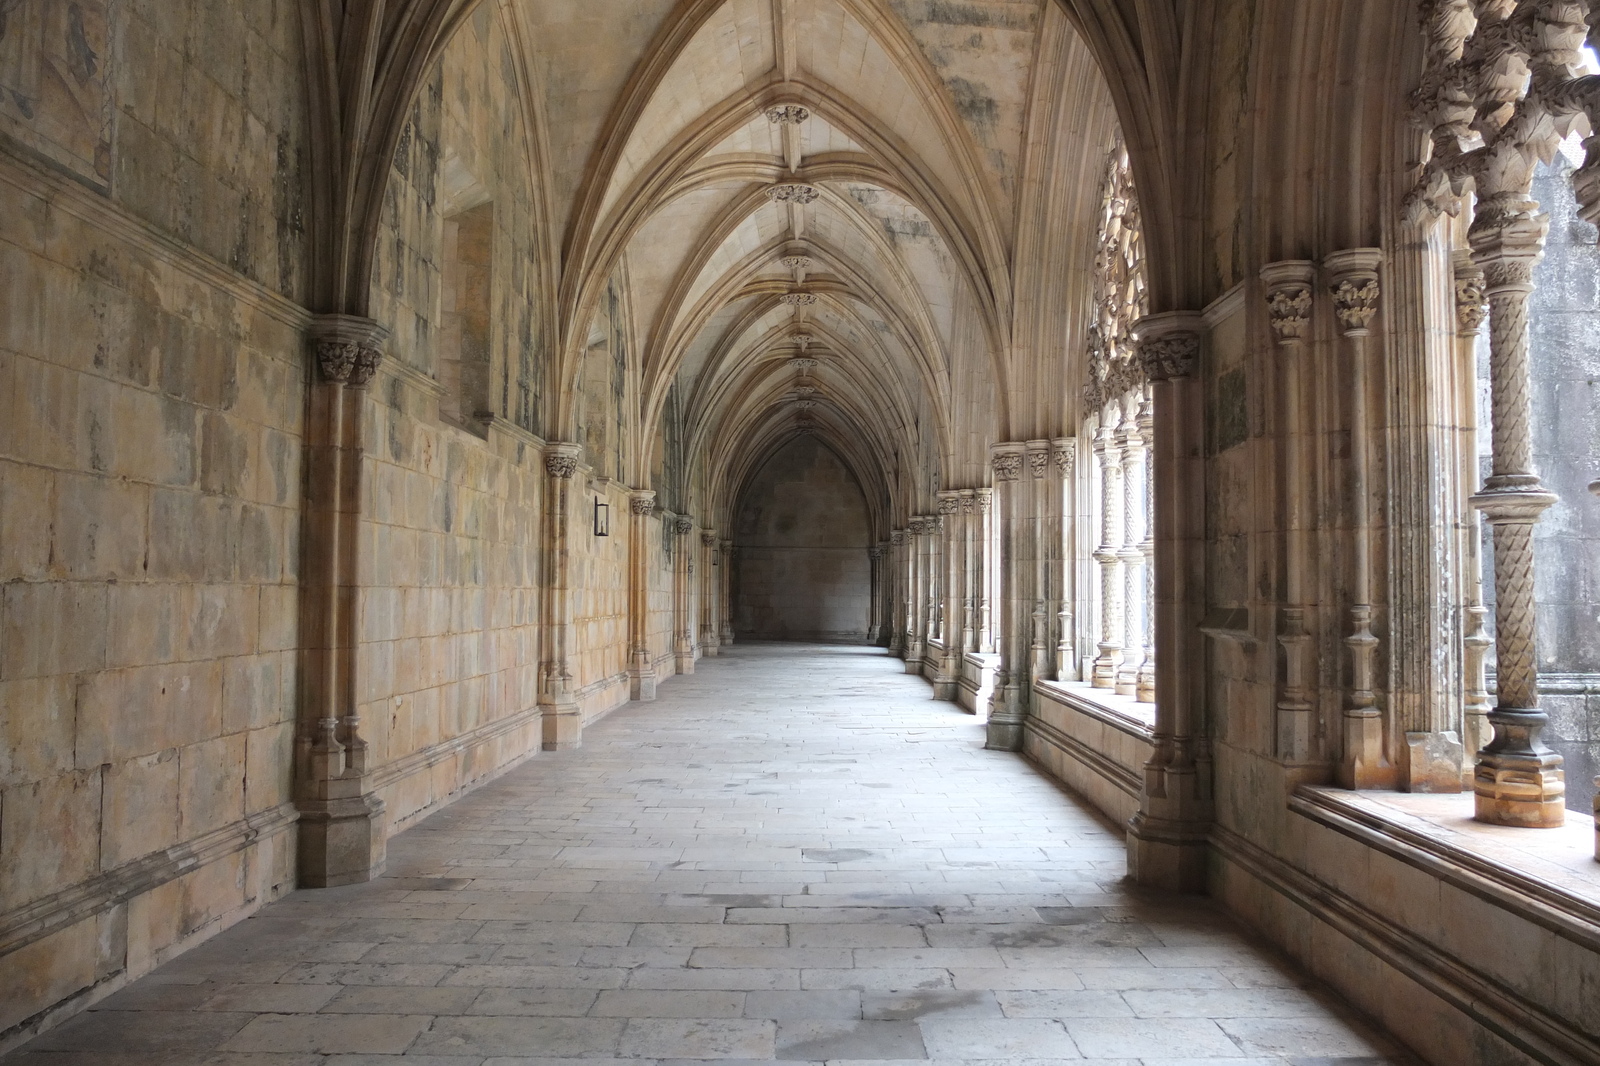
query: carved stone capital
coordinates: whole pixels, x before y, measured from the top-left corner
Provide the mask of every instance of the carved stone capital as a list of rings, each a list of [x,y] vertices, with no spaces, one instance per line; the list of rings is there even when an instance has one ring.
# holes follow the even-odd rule
[[[797,125],[805,121],[810,115],[808,108],[797,104],[787,104],[768,108],[765,113],[770,123],[781,125]]]
[[[1045,477],[1050,463],[1051,446],[1049,440],[1029,440],[1027,444],[1027,458],[1032,478],[1041,479]]]
[[[1485,280],[1481,272],[1465,275],[1458,274],[1454,281],[1454,293],[1458,335],[1465,336],[1475,335],[1479,332],[1488,310],[1485,288]]]
[[[990,513],[992,503],[993,489],[986,487],[975,490],[975,499],[979,513],[984,514]]]
[[[779,183],[768,188],[767,193],[770,200],[776,203],[790,202],[803,205],[812,203],[819,197],[820,192],[815,186],[801,183]]]
[[[885,550],[879,546],[872,546],[868,548],[870,558],[875,561],[881,560]]]
[[[1072,476],[1075,469],[1077,446],[1077,440],[1073,438],[1058,438],[1052,442],[1052,457],[1056,466],[1058,475],[1064,479]]]
[[[711,548],[716,546],[717,538],[714,532],[710,531],[703,531],[701,534],[701,542],[704,547]]]
[[[896,546],[902,546],[905,541],[907,531],[903,529],[891,530],[891,545]]]
[[[1315,276],[1315,264],[1308,260],[1285,260],[1266,264],[1261,270],[1260,276],[1265,286],[1270,325],[1279,344],[1289,344],[1305,339],[1309,334],[1313,304],[1312,283]]]
[[[570,479],[576,470],[579,451],[579,445],[568,443],[555,443],[550,445],[545,456],[545,468],[548,475],[563,480]]]
[[[1187,377],[1193,373],[1200,352],[1200,331],[1202,324],[1200,316],[1192,312],[1165,312],[1143,317],[1136,327],[1140,356],[1148,378],[1154,382]]]
[[[633,490],[630,494],[630,510],[633,515],[648,516],[654,512],[656,505],[655,490]]]
[[[1332,253],[1324,258],[1323,266],[1330,279],[1330,290],[1334,299],[1335,310],[1342,332],[1347,336],[1366,336],[1371,321],[1378,309],[1380,290],[1378,270],[1383,254],[1379,248],[1355,248]]]
[[[999,445],[991,457],[991,467],[996,482],[1014,482],[1020,478],[1023,462],[1024,445],[1018,444]]]
[[[961,501],[958,491],[940,492],[938,503],[938,514],[943,515],[953,515],[959,513],[961,505]]]
[[[388,334],[387,328],[368,318],[342,314],[326,314],[313,317],[307,331],[324,382],[360,387],[369,383],[380,364]]]
[[[690,517],[684,516],[675,517],[674,524],[674,531],[679,535],[686,535],[692,531],[694,527],[694,522]]]

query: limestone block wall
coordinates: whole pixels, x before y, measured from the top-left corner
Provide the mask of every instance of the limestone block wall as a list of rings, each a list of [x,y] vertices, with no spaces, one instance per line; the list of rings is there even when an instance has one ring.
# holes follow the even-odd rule
[[[538,748],[539,578],[544,475],[540,442],[510,429],[494,432],[487,441],[438,419],[438,387],[397,365],[371,393],[366,426],[361,585],[360,711],[393,831],[482,776]]]
[[[628,663],[629,539],[629,498],[626,486],[609,478],[584,478],[582,469],[575,479],[568,540],[571,555],[574,622],[574,678],[586,722],[613,709],[629,698],[627,671]],[[595,535],[595,501],[608,505],[610,536]]]
[[[735,630],[753,639],[865,641],[870,603],[870,530],[865,499],[853,476],[829,449],[813,438],[802,438],[775,454],[752,483],[758,487],[740,504],[736,542],[738,546],[735,574]]]
[[[289,770],[295,678],[302,409],[304,405],[303,314],[291,301],[300,290],[303,96],[298,20],[285,5],[34,3],[7,10],[16,46],[0,52],[0,269],[0,799],[0,1041],[47,1023],[53,1014],[110,990],[291,886],[294,845]],[[72,94],[43,72],[64,69],[82,74]]]

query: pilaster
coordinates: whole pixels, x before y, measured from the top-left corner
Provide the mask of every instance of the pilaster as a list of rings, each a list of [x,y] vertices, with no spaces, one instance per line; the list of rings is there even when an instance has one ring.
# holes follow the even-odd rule
[[[694,548],[692,538],[695,522],[684,514],[673,518],[674,546],[674,651],[675,669],[678,674],[690,674],[694,673],[695,653],[693,603]]]
[[[629,588],[630,592],[629,617],[630,641],[629,669],[630,695],[632,700],[647,701],[655,699],[658,680],[649,646],[649,565],[648,550],[651,516],[655,508],[655,490],[631,489],[630,497]]]
[[[938,606],[940,617],[940,638],[944,652],[937,664],[933,682],[935,699],[955,701],[961,668],[963,622],[962,613],[964,582],[962,543],[961,494],[959,490],[944,490],[938,493],[938,515],[934,522],[936,533],[935,557],[943,573]]]
[[[569,535],[572,482],[582,447],[576,443],[554,442],[547,446],[544,459],[546,473],[545,616],[545,657],[539,703],[543,714],[543,750],[567,750],[581,745],[582,718],[571,668],[573,622],[572,583]]]
[[[717,608],[720,590],[721,559],[715,531],[707,530],[700,533],[702,573],[700,615],[700,644],[703,656],[717,656],[720,644],[720,628],[717,623]]]
[[[991,448],[991,468],[994,479],[995,520],[999,527],[999,586],[994,597],[1002,617],[997,620],[998,650],[1001,657],[991,697],[985,747],[992,750],[1016,751],[1022,749],[1024,708],[1023,693],[1027,648],[1023,636],[1025,625],[1018,586],[1021,577],[1017,549],[1017,519],[1021,506],[1022,477],[1026,448],[1023,442],[1004,442]]]
[[[1152,391],[1154,433],[1150,452],[1155,524],[1155,642],[1163,651],[1155,666],[1156,708],[1153,755],[1146,766],[1139,810],[1130,823],[1127,843],[1130,875],[1140,884],[1194,893],[1206,889],[1208,840],[1212,817],[1211,753],[1203,722],[1204,657],[1198,630],[1204,602],[1204,502],[1201,387],[1195,373],[1200,356],[1202,319],[1194,312],[1169,312],[1141,318],[1137,330],[1140,354]]]
[[[381,361],[388,330],[372,320],[349,315],[333,314],[314,317],[308,332],[317,366],[316,382],[310,390],[306,437],[306,496],[302,558],[303,673],[295,735],[294,796],[299,813],[297,871],[301,887],[327,887],[368,881],[382,873],[386,862],[385,804],[377,797],[359,714],[360,534],[363,466],[363,425],[368,399],[366,388]]]

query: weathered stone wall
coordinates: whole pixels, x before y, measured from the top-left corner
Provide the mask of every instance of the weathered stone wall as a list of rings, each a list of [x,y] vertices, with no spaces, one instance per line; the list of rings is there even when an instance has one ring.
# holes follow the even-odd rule
[[[301,31],[291,3],[25,3],[9,6],[0,71],[0,402],[0,924],[0,1036],[110,988],[293,885],[293,808],[288,807],[296,666],[301,440],[304,406],[303,312],[289,301],[301,291],[304,113]]]
[[[853,476],[826,446],[807,436],[774,453],[756,477],[748,496],[741,502],[735,540],[738,547],[735,574],[735,626],[737,633],[756,639],[865,641],[870,597],[870,528],[865,500]]]

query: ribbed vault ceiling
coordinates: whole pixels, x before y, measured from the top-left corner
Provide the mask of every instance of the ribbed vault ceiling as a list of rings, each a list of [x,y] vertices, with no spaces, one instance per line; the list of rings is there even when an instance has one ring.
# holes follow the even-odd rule
[[[916,472],[950,469],[959,445],[955,408],[978,381],[991,422],[1003,421],[1013,312],[1013,254],[1018,228],[1038,224],[1039,200],[1023,197],[1030,106],[1037,109],[1040,55],[1059,55],[1072,33],[1049,0],[652,0],[518,1],[544,63],[551,164],[549,208],[563,239],[562,333],[581,342],[607,283],[624,277],[637,342],[642,440],[656,440],[669,394],[674,394],[709,516],[728,516],[733,492],[777,448],[802,431],[821,436],[861,480],[883,535],[896,513],[917,506]]]

